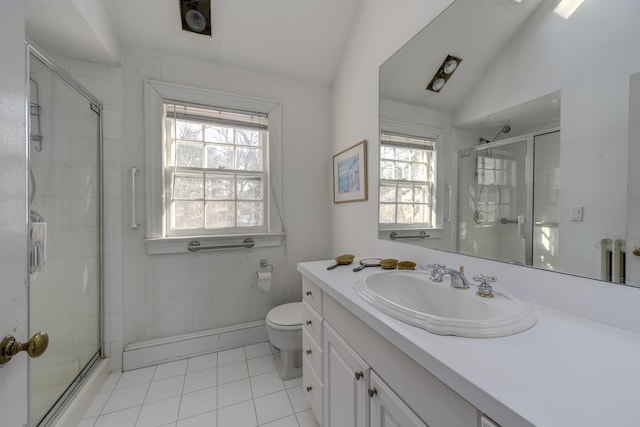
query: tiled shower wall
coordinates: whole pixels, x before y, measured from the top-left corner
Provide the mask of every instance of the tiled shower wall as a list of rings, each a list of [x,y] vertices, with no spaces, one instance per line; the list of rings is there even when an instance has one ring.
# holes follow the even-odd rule
[[[30,327],[32,333],[44,330],[49,334],[51,341],[46,357],[32,360],[30,381],[32,422],[37,422],[91,358],[97,349],[99,312],[97,301],[99,288],[98,277],[99,258],[97,240],[98,231],[97,152],[97,115],[88,108],[88,102],[36,61],[31,61],[32,101],[41,107],[32,113],[31,133],[42,135],[41,143],[35,138],[31,141],[30,166],[34,178],[30,186],[34,199],[30,206],[36,223],[42,220],[47,224],[47,260],[45,268],[30,275]]]

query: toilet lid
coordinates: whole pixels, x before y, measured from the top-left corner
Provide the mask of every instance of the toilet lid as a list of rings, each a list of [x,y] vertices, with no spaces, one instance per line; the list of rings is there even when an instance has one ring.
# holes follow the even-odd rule
[[[297,302],[295,303],[289,303],[281,305],[270,310],[265,318],[273,324],[278,325],[285,326],[302,325],[302,302]]]

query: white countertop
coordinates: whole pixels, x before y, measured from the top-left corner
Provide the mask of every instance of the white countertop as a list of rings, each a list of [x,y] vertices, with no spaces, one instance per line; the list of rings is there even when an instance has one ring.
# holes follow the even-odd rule
[[[557,426],[562,427],[583,426],[640,426],[640,335],[618,329],[541,306],[532,304],[538,320],[536,326],[524,332],[503,338],[478,339],[436,335],[397,320],[381,312],[361,299],[353,288],[354,283],[367,275],[380,272],[381,268],[368,268],[356,273],[352,271],[354,265],[344,266],[329,271],[325,268],[335,263],[331,260],[302,263],[298,264],[298,271],[318,285],[321,289],[476,407],[504,426]],[[501,290],[498,282],[494,288]]]

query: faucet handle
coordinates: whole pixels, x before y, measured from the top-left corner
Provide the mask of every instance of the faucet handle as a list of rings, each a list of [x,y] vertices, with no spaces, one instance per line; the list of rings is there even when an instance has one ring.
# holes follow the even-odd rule
[[[492,287],[490,284],[496,282],[497,278],[495,276],[491,276],[480,274],[473,277],[473,281],[479,282],[478,289],[476,295],[486,298],[493,298]]]
[[[443,281],[442,277],[439,275],[446,270],[446,266],[441,264],[433,263],[435,264],[430,264],[426,266],[431,269],[431,280],[434,282],[439,283]]]
[[[478,274],[480,275],[473,276],[473,280],[477,282],[480,282],[481,285],[488,285],[497,281],[497,278],[494,276],[490,276],[482,274]]]

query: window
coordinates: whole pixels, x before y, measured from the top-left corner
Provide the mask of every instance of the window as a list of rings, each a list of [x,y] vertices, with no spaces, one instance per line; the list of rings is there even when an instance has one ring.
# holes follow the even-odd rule
[[[266,155],[268,151],[268,119],[266,114],[231,111],[172,103],[164,103],[165,121],[164,169],[167,221],[167,236],[241,233],[249,230],[263,232],[265,228],[268,163]]]
[[[381,227],[388,228],[436,228],[438,223],[436,199],[437,187],[437,176],[436,139],[396,134],[382,131],[381,135],[380,154],[379,222]]]
[[[145,80],[145,170],[146,196],[146,244],[148,254],[155,254],[187,252],[187,244],[194,239],[203,245],[235,246],[250,238],[254,241],[254,248],[281,245],[284,237],[284,228],[277,195],[281,193],[281,105],[274,101],[155,81]]]

